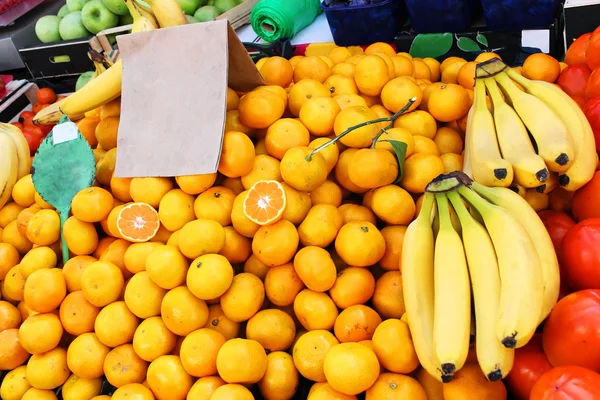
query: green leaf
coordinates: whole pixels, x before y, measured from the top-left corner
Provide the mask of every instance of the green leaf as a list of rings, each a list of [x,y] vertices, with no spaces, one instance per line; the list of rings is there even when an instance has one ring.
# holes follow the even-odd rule
[[[380,140],[380,142],[388,142],[392,147],[396,156],[398,164],[398,175],[396,179],[392,184],[398,184],[402,180],[403,174],[403,166],[406,156],[407,144],[401,141],[389,139],[384,140]]]
[[[488,43],[487,39],[484,35],[479,33],[476,37],[477,42],[478,42],[486,47],[488,47]]]
[[[48,135],[41,144],[34,158],[32,168],[32,177],[34,186],[36,190],[44,200],[56,208],[60,215],[63,256],[63,262],[68,261],[68,249],[62,235],[62,228],[69,215],[72,200],[76,193],[85,188],[92,186],[95,178],[96,166],[94,155],[87,141],[81,134],[73,123],[65,115]],[[68,140],[59,142],[59,135],[65,138],[65,130],[69,131],[70,135]],[[57,141],[55,145],[55,134]]]
[[[474,41],[471,39],[466,37],[462,37],[457,40],[457,45],[459,49],[465,52],[477,51],[481,50],[480,46]]]
[[[453,35],[450,33],[435,34],[418,34],[414,39],[409,50],[410,56],[422,58],[431,57],[435,58],[444,55],[451,49],[453,42]]]

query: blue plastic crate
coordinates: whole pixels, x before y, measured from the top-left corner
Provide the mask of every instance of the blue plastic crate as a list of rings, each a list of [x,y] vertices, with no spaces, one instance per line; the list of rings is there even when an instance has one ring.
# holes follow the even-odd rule
[[[325,13],[335,43],[340,46],[366,45],[378,42],[392,42],[400,30],[407,18],[405,6],[403,0],[385,0],[379,3],[359,6],[345,6],[347,7],[326,6],[325,3],[321,3],[321,7]]]
[[[448,32],[457,33],[469,31],[472,23],[475,0],[405,0],[411,26],[416,33],[443,33]]]
[[[562,1],[560,0],[481,0],[484,15],[488,29],[497,31],[504,30],[516,30],[539,29],[548,28],[556,16],[557,10]]]

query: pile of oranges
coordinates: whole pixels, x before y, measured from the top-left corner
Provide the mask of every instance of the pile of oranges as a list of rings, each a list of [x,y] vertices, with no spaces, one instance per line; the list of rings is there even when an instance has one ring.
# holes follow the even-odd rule
[[[256,398],[283,400],[298,396],[312,400],[351,399],[364,392],[367,399],[458,400],[477,392],[478,398],[506,399],[503,383],[487,381],[476,364],[475,354],[450,384],[442,385],[420,368],[404,313],[401,255],[405,228],[418,212],[426,184],[439,174],[461,169],[466,114],[472,103],[474,63],[452,57],[441,63],[433,59],[417,59],[379,42],[364,50],[336,47],[326,56],[262,59],[257,65],[267,84],[247,94],[228,90],[226,124],[218,173],[180,177],[114,178],[120,108],[119,99],[86,115],[77,125],[94,150],[97,163],[96,186],[80,191],[72,201],[72,214],[62,228],[71,259],[62,264],[59,214],[37,194],[29,174],[15,184],[11,201],[0,212],[0,370],[8,371],[0,387],[2,400],[54,399],[58,387],[64,399],[183,399],[242,400]],[[331,139],[358,124],[391,116],[416,97],[416,102],[373,142],[390,121],[366,124],[324,147]],[[406,160],[399,159],[392,141],[406,143]],[[103,378],[117,390],[111,395],[100,395]],[[478,62],[497,55],[484,52]],[[311,393],[301,392],[308,381]]]

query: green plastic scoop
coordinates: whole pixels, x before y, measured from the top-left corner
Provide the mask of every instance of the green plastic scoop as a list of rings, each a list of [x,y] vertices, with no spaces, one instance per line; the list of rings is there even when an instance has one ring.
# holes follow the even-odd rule
[[[76,125],[64,116],[48,135],[41,144],[35,155],[32,166],[32,178],[35,189],[46,202],[56,208],[60,217],[60,223],[63,259],[63,264],[69,260],[69,251],[63,233],[63,227],[70,214],[72,198],[81,190],[93,185],[96,172],[96,165],[93,152],[87,141],[78,130]]]

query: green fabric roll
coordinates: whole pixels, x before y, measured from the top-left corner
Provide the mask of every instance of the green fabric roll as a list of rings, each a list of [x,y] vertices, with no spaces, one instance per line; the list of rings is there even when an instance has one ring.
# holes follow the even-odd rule
[[[253,9],[251,13],[251,25],[256,34],[262,39],[268,42],[274,42],[281,38],[291,38],[314,21],[314,19],[321,13],[320,0],[261,0]]]

